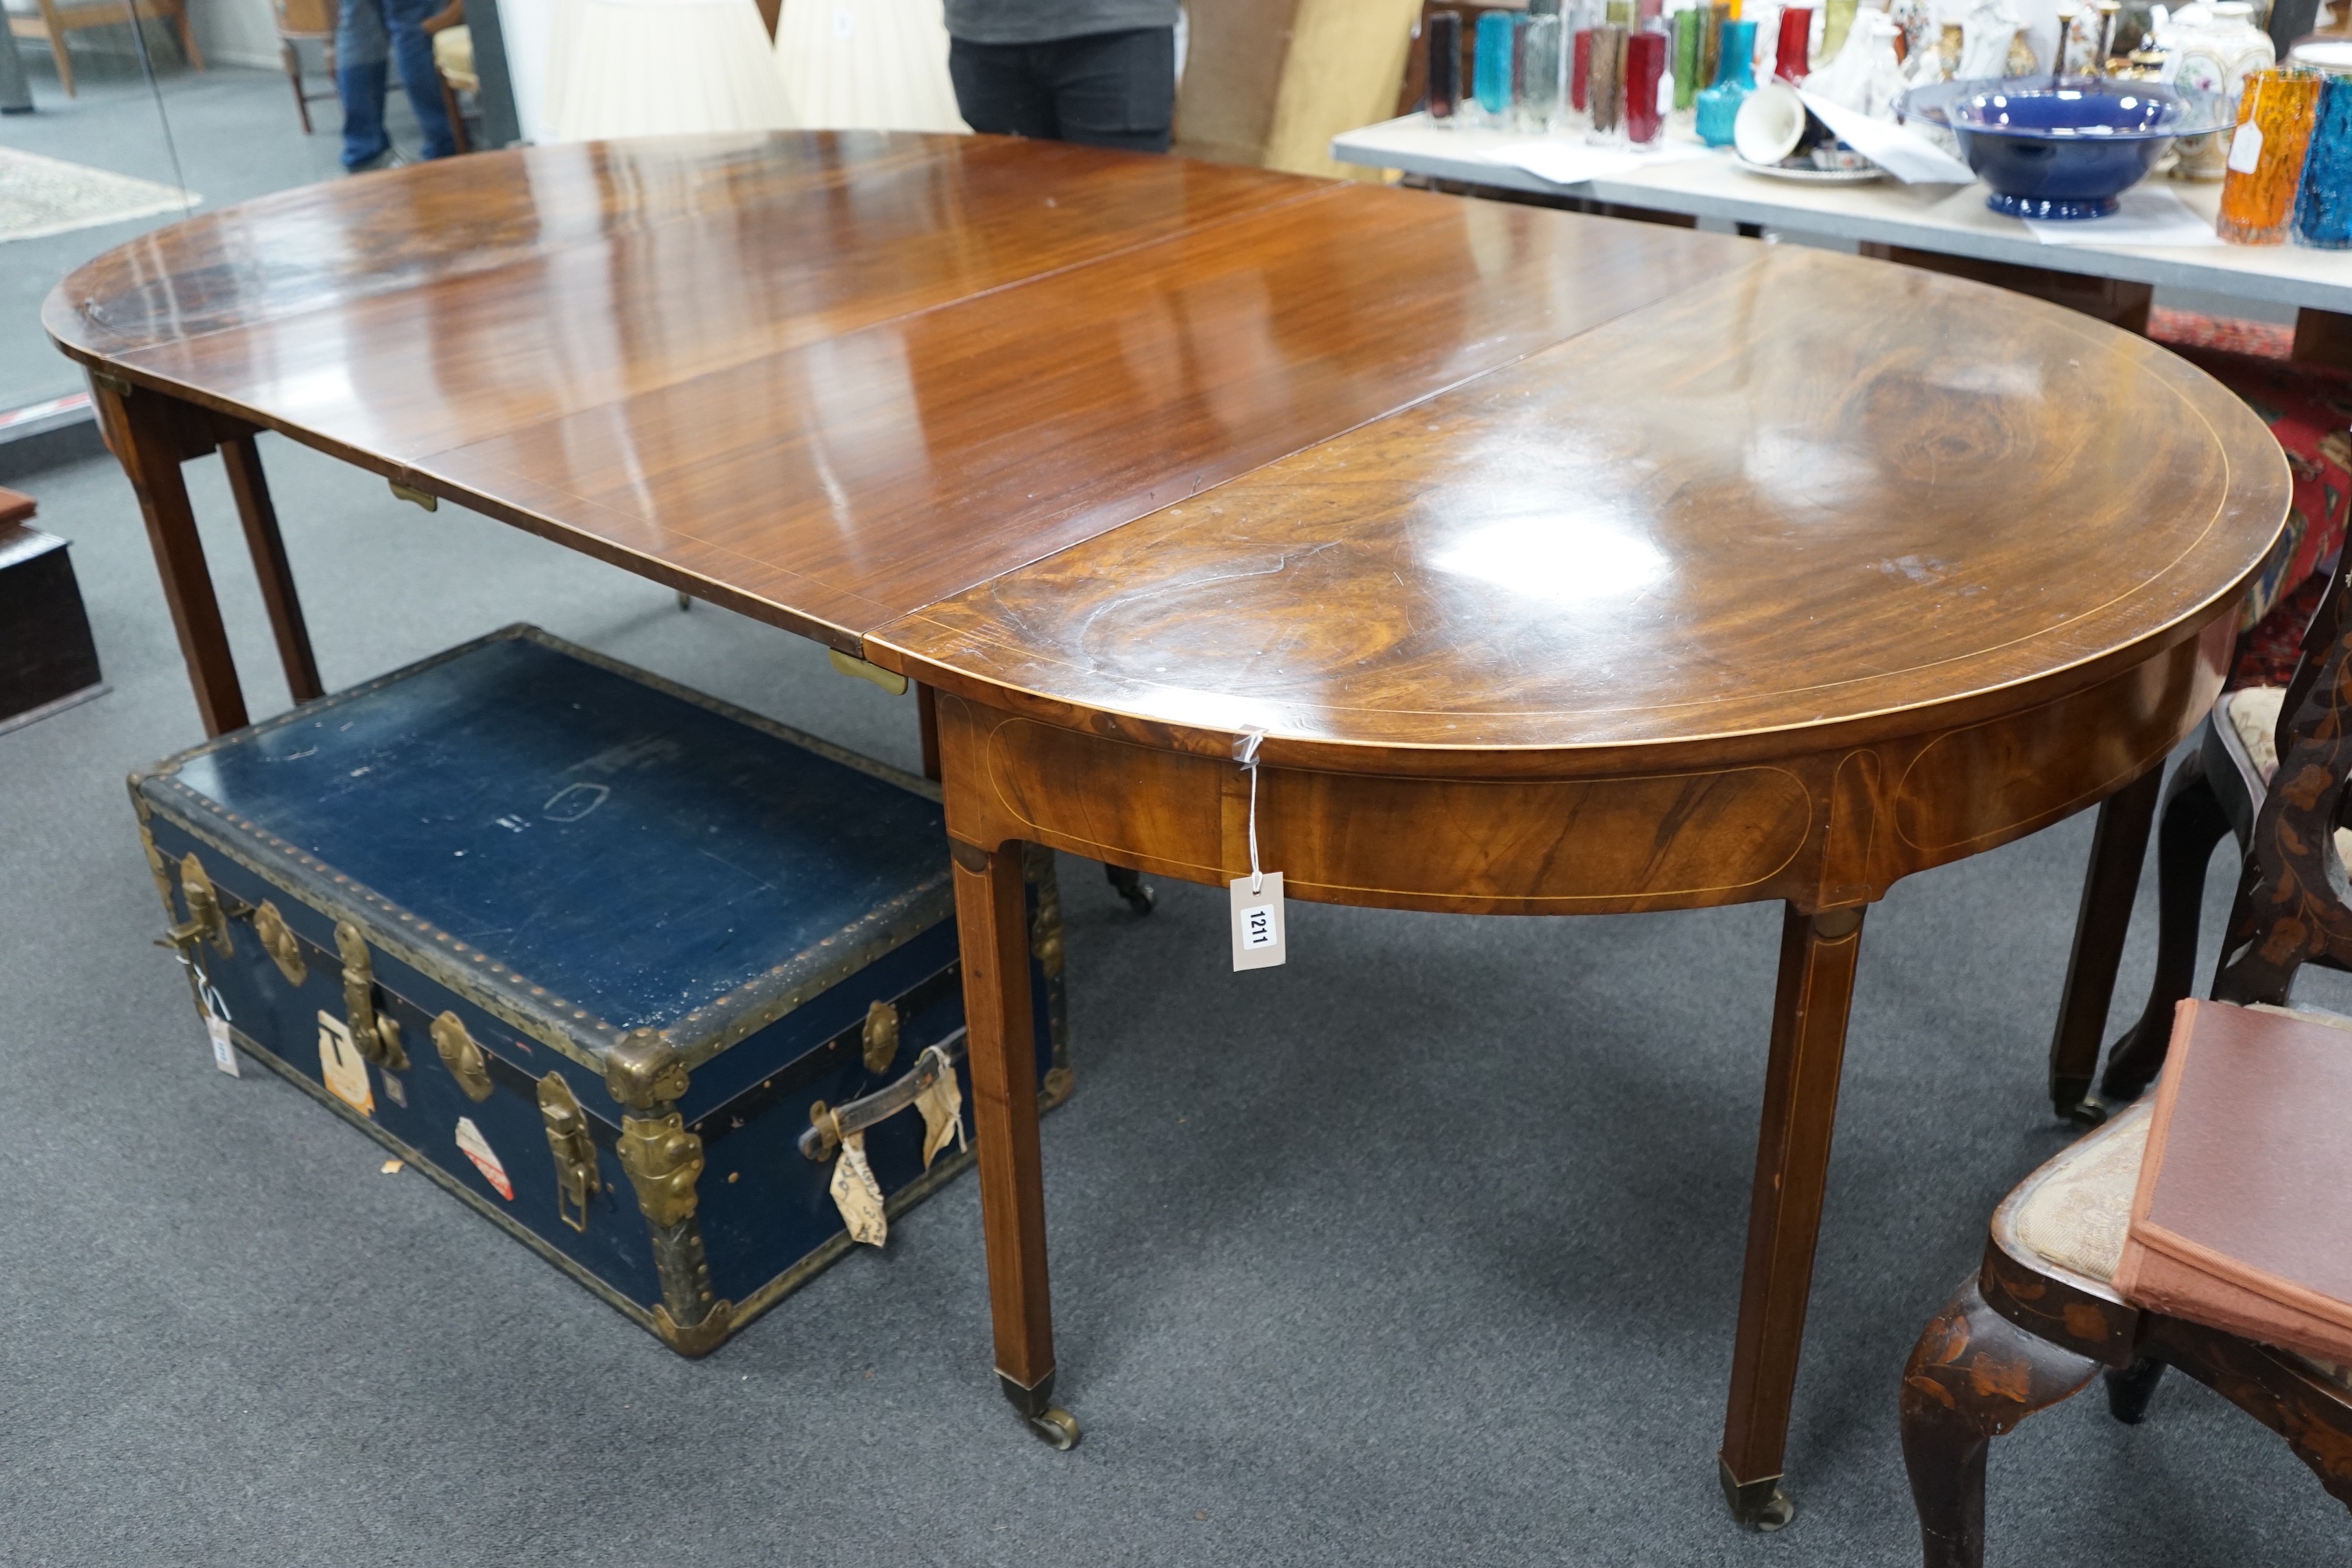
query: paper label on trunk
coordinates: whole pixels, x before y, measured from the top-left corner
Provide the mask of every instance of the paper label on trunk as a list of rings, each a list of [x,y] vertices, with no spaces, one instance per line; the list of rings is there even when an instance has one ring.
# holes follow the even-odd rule
[[[926,1129],[922,1159],[928,1171],[936,1155],[952,1137],[960,1150],[964,1146],[964,1135],[961,1117],[961,1087],[952,1065],[944,1063],[938,1080],[919,1093],[915,1103],[923,1117]]]
[[[323,1011],[318,1015],[320,1026],[319,1045],[323,1083],[330,1092],[362,1114],[373,1116],[374,1102],[367,1063],[357,1052],[345,1022]]]
[[[1282,965],[1286,960],[1286,937],[1282,872],[1265,873],[1254,891],[1252,877],[1244,875],[1230,882],[1233,963],[1235,972]]]
[[[2250,120],[2238,127],[2231,140],[2226,165],[2229,170],[2248,174],[2256,173],[2259,166],[2263,139],[2260,127]]]
[[[216,1068],[231,1077],[241,1077],[227,1021],[214,1016],[207,1016],[205,1025]]]
[[[863,1132],[848,1134],[836,1162],[830,1189],[852,1241],[881,1247],[887,1239],[887,1223],[880,1190],[866,1156]]]
[[[503,1164],[470,1117],[459,1117],[456,1130],[456,1142],[459,1149],[469,1158],[484,1178],[507,1201],[514,1201],[514,1190]]]

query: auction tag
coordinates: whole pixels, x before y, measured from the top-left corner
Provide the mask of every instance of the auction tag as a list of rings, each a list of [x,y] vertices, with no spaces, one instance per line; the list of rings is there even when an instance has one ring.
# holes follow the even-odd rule
[[[514,1190],[503,1164],[470,1117],[460,1116],[457,1123],[455,1140],[458,1148],[468,1157],[485,1179],[507,1201],[514,1201]]]
[[[321,1010],[318,1016],[320,1026],[319,1047],[324,1085],[331,1093],[362,1114],[373,1116],[374,1102],[366,1060],[357,1053],[345,1022]]]
[[[1233,959],[1234,972],[1277,966],[1286,962],[1286,937],[1282,872],[1264,873],[1258,890],[1252,891],[1253,877],[1245,875],[1233,879],[1230,884]]]
[[[887,1225],[882,1195],[866,1156],[862,1131],[845,1137],[829,1189],[842,1215],[848,1234],[853,1241],[880,1247],[886,1242]]]
[[[2250,120],[2237,127],[2231,142],[2226,165],[2229,170],[2248,174],[2256,174],[2259,164],[2263,139],[2262,131],[2256,123]]]
[[[205,1026],[217,1069],[232,1077],[241,1077],[228,1022],[215,1016],[206,1014]]]
[[[926,1129],[922,1158],[927,1170],[952,1136],[960,1150],[965,1143],[961,1114],[961,1088],[952,1064],[946,1061],[942,1053],[939,1079],[919,1093],[915,1102],[924,1120]]]

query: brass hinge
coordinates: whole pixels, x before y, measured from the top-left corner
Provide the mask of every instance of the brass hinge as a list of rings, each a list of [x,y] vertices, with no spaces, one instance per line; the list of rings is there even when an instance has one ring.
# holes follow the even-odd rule
[[[395,479],[387,482],[394,498],[414,504],[429,512],[437,511],[438,498],[431,493],[419,489],[403,484]]]
[[[560,1072],[551,1071],[539,1081],[538,1100],[545,1123],[545,1132],[554,1162],[558,1189],[559,1217],[577,1231],[587,1230],[588,1197],[600,1189],[596,1151],[581,1106]]]
[[[465,1094],[477,1104],[487,1100],[494,1090],[484,1053],[454,1011],[444,1011],[432,1023],[429,1031],[441,1058]]]
[[[374,1006],[372,963],[364,938],[354,922],[345,920],[336,922],[336,940],[343,968],[343,989],[347,1018],[354,1047],[363,1058],[389,1070],[404,1071],[411,1066],[401,1041],[397,1021],[388,1016],[380,1016]]]
[[[908,678],[835,649],[829,649],[829,661],[838,673],[868,681],[893,695],[903,695],[908,688]]]

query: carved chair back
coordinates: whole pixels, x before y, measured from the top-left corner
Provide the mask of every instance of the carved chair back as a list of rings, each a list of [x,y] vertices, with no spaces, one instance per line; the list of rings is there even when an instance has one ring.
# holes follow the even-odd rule
[[[2336,847],[2335,829],[2352,810],[2352,550],[2337,564],[2303,643],[2301,654],[2282,704],[2275,737],[2278,764],[2259,811],[2213,987],[2216,1001],[2285,1005],[2295,973],[2306,963],[2322,960],[2352,970],[2352,883]]]

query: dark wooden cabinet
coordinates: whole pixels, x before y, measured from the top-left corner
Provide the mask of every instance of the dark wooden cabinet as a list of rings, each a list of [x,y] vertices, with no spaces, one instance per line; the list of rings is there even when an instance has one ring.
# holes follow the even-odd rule
[[[16,492],[0,489],[0,731],[27,722],[104,690],[96,649],[65,540],[29,526],[35,502]]]

